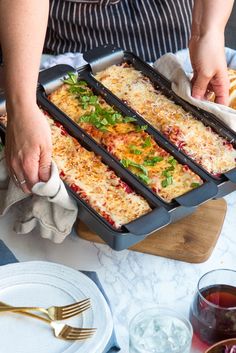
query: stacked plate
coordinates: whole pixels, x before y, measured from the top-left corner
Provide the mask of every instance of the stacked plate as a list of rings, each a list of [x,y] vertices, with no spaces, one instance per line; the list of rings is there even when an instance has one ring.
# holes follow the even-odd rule
[[[12,264],[0,267],[0,300],[15,306],[36,306],[49,307],[53,305],[58,306],[63,306],[87,298],[91,298],[91,308],[80,315],[65,321],[70,325],[77,327],[82,327],[97,328],[96,332],[92,338],[81,342],[77,341],[66,341],[55,338],[52,328],[43,322],[14,313],[0,313],[0,325],[1,339],[0,352],[19,353],[102,353],[104,350],[111,336],[113,328],[113,323],[110,310],[103,296],[97,286],[85,275],[80,272],[62,265],[51,263],[34,261],[30,262]]]

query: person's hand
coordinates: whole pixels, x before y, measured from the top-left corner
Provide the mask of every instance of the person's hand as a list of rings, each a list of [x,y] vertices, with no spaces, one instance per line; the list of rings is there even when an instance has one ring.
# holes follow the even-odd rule
[[[46,181],[50,178],[51,162],[51,154],[52,150],[51,139],[51,133],[49,125],[44,115],[36,105],[26,109],[17,109],[17,111],[12,112],[8,109],[8,122],[6,138],[6,160],[9,171],[15,181],[22,189],[25,193],[30,193],[33,185],[40,181]]]
[[[201,37],[195,36],[192,37],[189,44],[190,56],[194,74],[192,80],[192,97],[199,99],[207,99],[207,94],[210,90],[215,93],[215,102],[221,104],[228,105],[229,89],[229,81],[227,73],[227,66],[224,49],[224,35],[220,32],[216,31],[214,32],[208,33]]]

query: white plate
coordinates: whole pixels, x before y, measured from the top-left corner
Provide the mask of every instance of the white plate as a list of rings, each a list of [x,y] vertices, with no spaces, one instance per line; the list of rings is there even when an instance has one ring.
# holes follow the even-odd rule
[[[62,265],[47,262],[35,261],[29,262],[12,264],[0,267],[0,300],[5,301],[10,304],[18,306],[38,306],[49,307],[53,305],[63,306],[86,298],[91,298],[92,308],[86,311],[81,315],[70,319],[66,321],[70,325],[78,327],[96,327],[97,331],[93,337],[83,342],[73,341],[66,341],[55,338],[51,327],[45,323],[40,321],[13,313],[0,313],[0,353],[91,353],[102,353],[110,339],[113,327],[113,323],[110,310],[102,294],[93,281],[80,272]]]

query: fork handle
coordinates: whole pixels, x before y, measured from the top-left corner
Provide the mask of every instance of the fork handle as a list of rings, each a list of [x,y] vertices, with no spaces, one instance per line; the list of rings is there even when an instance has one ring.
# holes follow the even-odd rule
[[[48,313],[46,309],[39,307],[18,307],[6,305],[1,305],[4,303],[0,303],[0,312],[11,311],[26,311],[24,310],[29,311],[38,311],[42,312],[47,315],[48,315]]]
[[[51,325],[52,321],[43,317],[39,315],[34,314],[26,311],[14,311],[15,313],[26,316],[34,318],[45,322]]]
[[[26,309],[19,310],[19,309],[15,311],[16,310],[8,310],[11,309],[15,309],[15,307],[12,307],[3,303],[4,302],[0,302],[0,312],[15,312],[22,315],[30,317],[37,319],[38,319],[47,323],[50,324],[52,323],[52,320],[47,319],[43,317],[42,316],[27,312],[28,311],[22,311]]]

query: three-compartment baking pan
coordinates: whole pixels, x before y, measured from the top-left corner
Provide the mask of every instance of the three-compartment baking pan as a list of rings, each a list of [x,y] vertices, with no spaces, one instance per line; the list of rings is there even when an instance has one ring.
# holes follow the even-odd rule
[[[170,144],[160,135],[154,136],[150,128],[146,130],[156,141],[159,145],[173,156],[181,163],[186,165],[203,179],[204,183],[199,187],[187,193],[176,198],[171,202],[166,202],[144,184],[133,174],[127,169],[111,154],[88,135],[84,130],[61,111],[48,99],[49,95],[63,84],[63,80],[69,72],[76,72],[73,68],[66,65],[57,65],[50,69],[41,72],[39,76],[38,99],[39,105],[62,123],[66,128],[70,127],[76,136],[80,135],[85,140],[88,142],[93,151],[102,156],[108,165],[112,165],[112,168],[119,174],[121,170],[125,173],[125,181],[146,199],[155,210],[156,218],[150,216],[152,232],[156,231],[162,227],[181,218],[194,211],[197,206],[210,199],[216,196],[218,192],[218,187],[214,181],[191,161],[181,155],[175,147]],[[133,244],[142,240],[151,232],[147,233],[145,229],[148,226],[144,224],[148,219],[143,217],[131,223],[139,225],[139,229],[132,228],[128,225],[130,232],[114,234],[114,231],[107,233],[103,226],[94,225],[94,221],[93,217],[84,217],[79,211],[79,218],[82,218],[88,226],[91,229],[101,236],[113,249],[120,250],[126,248]],[[104,89],[95,81],[91,75],[91,70],[88,64],[76,71],[79,78],[87,83],[94,93],[103,97],[107,103],[124,116],[130,116],[129,110],[124,105],[119,103],[116,98]],[[133,114],[136,120],[133,124],[143,125],[143,121]],[[161,217],[162,219],[156,217]]]

